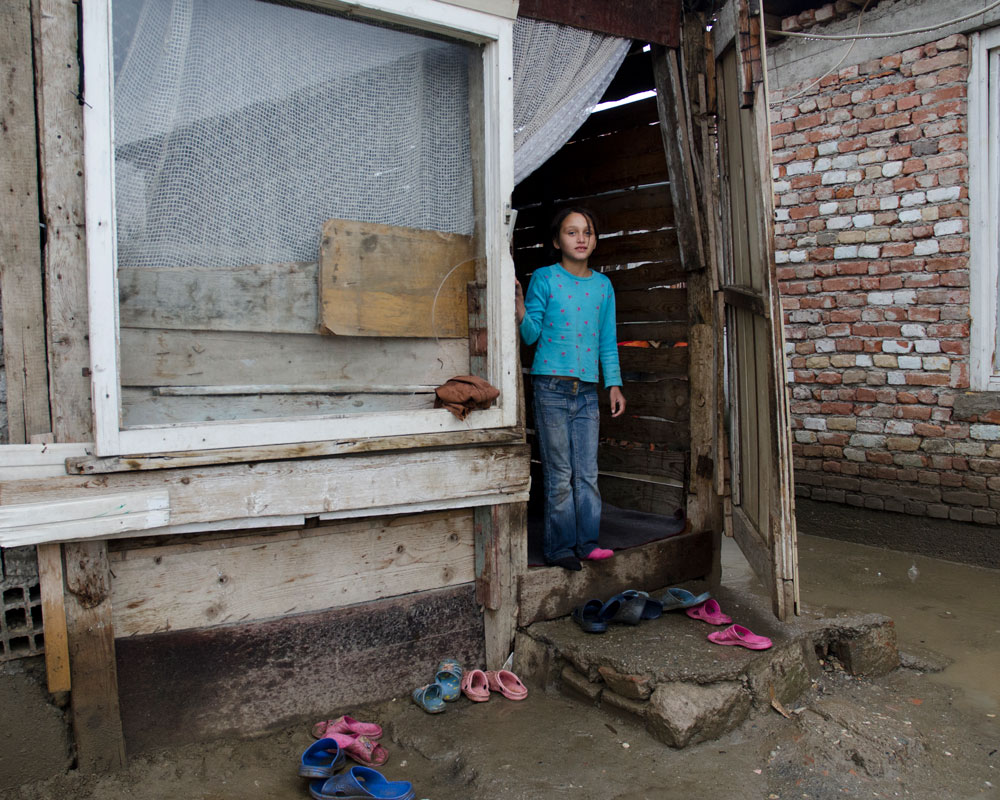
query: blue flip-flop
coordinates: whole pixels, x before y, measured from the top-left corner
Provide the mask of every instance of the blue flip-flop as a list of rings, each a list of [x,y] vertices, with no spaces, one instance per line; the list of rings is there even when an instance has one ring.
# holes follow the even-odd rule
[[[407,781],[388,781],[379,771],[363,766],[355,766],[344,773],[322,780],[311,781],[309,788],[310,794],[315,800],[370,800],[374,798],[381,800],[413,800],[414,796],[411,783]]]
[[[697,596],[687,590],[675,587],[668,589],[661,599],[663,612],[678,609],[686,609],[700,604],[708,600],[711,596],[710,592],[704,592]]]
[[[583,605],[575,608],[572,613],[572,618],[585,632],[594,633],[600,633],[607,630],[607,623],[606,619],[602,617],[602,611],[606,605],[597,599],[592,599]]]
[[[306,749],[301,756],[298,774],[303,777],[310,778],[329,778],[345,764],[345,754],[336,741],[331,738],[324,738],[315,742]]]
[[[635,603],[623,593],[619,593],[608,600],[601,608],[600,617],[608,622],[634,625],[638,624],[641,619],[642,606]]]
[[[621,593],[627,604],[639,608],[639,615],[640,619],[649,620],[658,618],[662,615],[663,609],[663,605],[661,601],[650,597],[646,592],[634,590],[627,590]]]
[[[415,703],[428,713],[442,713],[445,709],[442,686],[437,683],[432,683],[416,689],[412,692],[413,703]]]
[[[438,665],[434,681],[442,687],[442,700],[450,702],[458,699],[461,694],[461,679],[464,671],[456,659],[444,659]]]

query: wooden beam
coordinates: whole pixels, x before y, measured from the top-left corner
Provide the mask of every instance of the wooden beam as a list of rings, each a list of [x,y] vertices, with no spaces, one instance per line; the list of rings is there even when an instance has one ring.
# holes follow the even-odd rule
[[[78,768],[85,772],[109,772],[118,770],[125,766],[126,759],[119,705],[111,599],[111,579],[105,541],[64,544],[66,567],[66,607],[72,689],[71,697]]]
[[[484,549],[490,553],[490,559],[483,564],[490,567],[492,574],[477,576],[477,602],[480,595],[480,582],[484,584],[483,597],[489,595],[495,605],[484,607],[484,624],[486,663],[488,669],[500,669],[512,650],[518,615],[517,594],[518,577],[524,569],[519,567],[520,548],[515,543],[526,541],[527,504],[522,502],[489,507],[477,519],[488,517],[491,537],[488,543],[484,535]],[[480,528],[477,523],[477,544],[480,540]]]
[[[35,102],[33,82],[31,14],[30,0],[11,0],[0,5],[0,53],[4,66],[0,79],[0,97],[4,98],[3,124],[0,128],[0,162],[3,185],[0,197],[0,295],[2,299],[3,351],[7,390],[8,442],[26,443],[33,434],[51,431],[46,358],[39,217],[37,190],[38,174]]]
[[[37,545],[37,556],[45,647],[45,658],[48,689],[50,693],[65,692],[71,690],[71,678],[63,578],[62,549],[60,544],[49,543]]]
[[[704,268],[705,264],[701,241],[701,225],[693,174],[691,141],[684,89],[677,51],[654,45],[652,53],[663,147],[666,156],[682,263],[685,269],[691,271]]]
[[[606,34],[676,47],[679,40],[679,29],[681,5],[681,0],[620,0],[610,3],[605,0],[520,0],[518,11],[519,16],[549,21]]]
[[[41,204],[46,229],[45,262],[46,312],[52,427],[57,442],[92,441],[88,307],[83,144],[77,14],[79,4],[74,0],[32,0],[35,46],[35,80],[39,136]]]

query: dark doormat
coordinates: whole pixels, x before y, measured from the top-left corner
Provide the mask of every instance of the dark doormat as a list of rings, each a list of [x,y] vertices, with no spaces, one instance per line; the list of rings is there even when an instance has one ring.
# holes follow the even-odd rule
[[[634,547],[682,533],[686,527],[686,519],[683,509],[679,509],[671,516],[620,508],[604,502],[602,510],[599,546],[617,551]],[[541,566],[545,564],[542,543],[544,528],[544,517],[530,508],[527,522],[528,538],[528,566]]]

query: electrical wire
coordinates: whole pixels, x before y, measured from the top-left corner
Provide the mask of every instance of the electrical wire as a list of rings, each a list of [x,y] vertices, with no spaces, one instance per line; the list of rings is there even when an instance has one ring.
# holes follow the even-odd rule
[[[850,35],[816,34],[768,29],[767,33],[786,37],[836,41],[855,41],[859,39],[877,39],[897,37],[929,32],[974,18],[1000,7],[1000,0],[996,0],[986,7],[957,18],[927,26],[894,32],[860,34],[860,32]]]
[[[850,44],[838,62],[826,72],[795,94],[783,99],[771,101],[768,106],[784,104],[801,96],[839,68],[851,53],[858,40],[855,36],[851,40]],[[872,0],[867,0],[858,15],[857,31],[860,32],[860,30],[864,14]]]

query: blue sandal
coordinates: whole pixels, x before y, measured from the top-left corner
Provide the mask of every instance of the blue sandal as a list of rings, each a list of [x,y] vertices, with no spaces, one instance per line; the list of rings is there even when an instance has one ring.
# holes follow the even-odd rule
[[[607,630],[607,620],[601,615],[606,605],[597,599],[592,599],[585,604],[574,609],[572,616],[573,620],[581,627],[583,631],[591,633],[601,633]]]
[[[432,714],[444,712],[445,708],[443,696],[443,691],[441,685],[437,683],[432,683],[416,689],[412,693],[412,700],[425,711]]]
[[[696,596],[691,592],[687,590],[679,588],[668,588],[667,592],[663,596],[661,600],[662,604],[662,611],[668,611],[678,609],[684,609],[699,605],[708,600],[711,596],[709,591]]]
[[[464,671],[456,659],[444,659],[438,665],[435,676],[435,682],[440,685],[442,692],[441,696],[444,701],[450,702],[458,699],[461,694],[461,679]]]
[[[306,749],[301,757],[298,773],[301,777],[312,778],[329,778],[345,764],[345,754],[336,741],[331,738],[324,738],[315,742]]]
[[[413,800],[414,796],[411,783],[407,781],[389,781],[379,772],[368,767],[356,766],[342,774],[323,780],[311,781],[309,788],[310,794],[315,800],[369,800],[374,797],[380,800]]]

